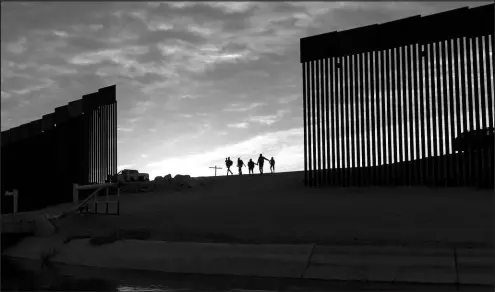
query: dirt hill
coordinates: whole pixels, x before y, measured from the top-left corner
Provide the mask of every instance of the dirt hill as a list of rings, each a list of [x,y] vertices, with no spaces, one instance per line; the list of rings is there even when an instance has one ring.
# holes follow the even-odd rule
[[[175,189],[157,186],[154,192],[126,194],[120,195],[120,216],[90,215],[72,215],[58,222],[61,231],[68,235],[94,234],[99,235],[119,230],[140,230],[148,233],[150,239],[177,241],[268,243],[295,243],[312,242],[336,244],[340,243],[458,245],[493,245],[493,192],[467,189],[443,188],[436,189],[422,188],[335,188],[307,189],[302,185],[303,172],[284,173],[249,176],[208,177],[204,179],[205,185],[195,188]]]

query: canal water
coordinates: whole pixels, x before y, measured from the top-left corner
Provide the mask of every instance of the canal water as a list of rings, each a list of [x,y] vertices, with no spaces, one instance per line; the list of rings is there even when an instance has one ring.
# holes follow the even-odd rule
[[[150,271],[124,270],[57,264],[50,264],[44,265],[39,261],[16,259],[2,257],[1,268],[1,291],[130,291],[165,291],[169,292],[178,291],[208,291],[223,292],[264,291],[268,292],[277,291],[341,291],[328,286],[326,282],[302,281],[245,277],[188,275],[172,274]]]
[[[1,257],[1,291],[116,291],[125,292],[129,291],[198,292],[212,291],[219,292],[261,292],[290,291],[305,292],[342,291],[392,291],[396,292],[405,291],[493,291],[493,287],[471,287],[437,286],[386,284],[335,282],[316,280],[288,279],[276,279],[234,276],[215,276],[172,274],[157,272],[133,270],[127,269],[123,270],[58,264],[43,264],[39,261]]]

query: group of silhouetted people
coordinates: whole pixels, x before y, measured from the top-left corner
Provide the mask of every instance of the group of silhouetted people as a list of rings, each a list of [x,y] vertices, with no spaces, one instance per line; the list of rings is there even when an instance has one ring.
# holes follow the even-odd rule
[[[260,155],[258,159],[256,164],[255,164],[251,158],[247,164],[247,166],[249,171],[249,175],[254,175],[254,166],[257,165],[259,166],[259,171],[261,176],[263,174],[263,170],[264,162],[265,160],[269,162],[270,164],[270,169],[271,173],[275,173],[275,161],[273,157],[270,160],[266,158],[261,154]],[[229,174],[233,175],[232,170],[231,172],[230,168],[233,164],[233,162],[230,157],[226,158],[225,162],[227,169],[227,177]],[[243,161],[239,157],[237,161],[237,164],[239,175],[242,175],[242,167],[246,166]]]

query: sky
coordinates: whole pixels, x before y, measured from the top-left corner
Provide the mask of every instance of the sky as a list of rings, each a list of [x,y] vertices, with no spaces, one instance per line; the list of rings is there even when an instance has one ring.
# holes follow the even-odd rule
[[[151,179],[169,174],[188,174],[192,176],[214,175],[213,165],[223,167],[219,174],[225,173],[224,161],[226,157],[256,160],[260,153],[277,161],[277,172],[303,170],[302,66],[299,57],[299,38],[323,33],[390,21],[416,15],[427,15],[461,7],[476,7],[490,2],[418,2],[104,2],[8,2],[1,3],[1,130],[6,130],[37,119],[61,106],[106,86],[116,84],[118,107],[118,169],[130,168],[149,173]]]

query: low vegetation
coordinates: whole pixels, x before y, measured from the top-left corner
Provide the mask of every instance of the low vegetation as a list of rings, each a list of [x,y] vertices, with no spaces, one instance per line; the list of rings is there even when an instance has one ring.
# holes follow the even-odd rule
[[[151,234],[149,230],[138,229],[136,230],[119,230],[111,233],[107,235],[91,237],[89,243],[94,246],[101,246],[106,244],[110,244],[120,240],[132,239],[139,240],[148,240]]]
[[[44,266],[48,266],[51,264],[51,260],[59,253],[58,250],[52,247],[48,250],[44,251],[40,254],[40,259],[43,267]]]

